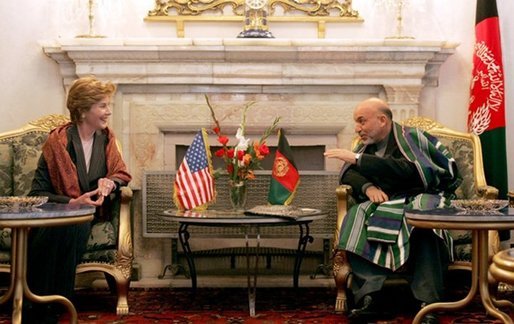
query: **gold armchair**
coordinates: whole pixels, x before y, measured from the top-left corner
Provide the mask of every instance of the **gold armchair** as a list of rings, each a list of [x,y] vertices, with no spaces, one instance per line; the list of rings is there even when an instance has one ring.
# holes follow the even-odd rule
[[[127,314],[129,310],[127,297],[129,288],[133,257],[132,232],[130,214],[130,207],[132,199],[132,190],[128,187],[122,187],[120,192],[114,200],[111,220],[94,224],[92,231],[95,235],[91,236],[81,264],[77,268],[77,273],[96,271],[103,272],[111,289],[116,291],[118,298],[116,314]],[[0,196],[23,196],[28,194],[40,154],[42,145],[45,141],[50,130],[69,121],[68,117],[61,115],[49,115],[28,124],[19,129],[0,134]],[[10,229],[0,229],[0,272],[10,272]]]
[[[456,193],[459,199],[475,199],[479,198],[496,199],[499,190],[486,184],[483,166],[480,140],[477,135],[452,130],[432,120],[422,117],[414,117],[400,123],[408,126],[417,127],[424,130],[437,137],[452,153],[456,161],[463,180]],[[340,313],[348,311],[346,290],[350,288],[351,278],[351,268],[346,258],[345,251],[338,250],[338,244],[342,223],[348,209],[352,204],[352,190],[350,186],[342,185],[336,189],[337,201],[337,219],[333,243],[334,258],[333,269],[337,290],[335,310]],[[455,251],[454,250],[455,260],[450,266],[449,270],[460,269],[471,270],[471,235],[469,231],[463,231],[451,230],[451,234],[454,239]],[[494,255],[499,249],[499,234],[495,231],[490,233],[490,255]]]

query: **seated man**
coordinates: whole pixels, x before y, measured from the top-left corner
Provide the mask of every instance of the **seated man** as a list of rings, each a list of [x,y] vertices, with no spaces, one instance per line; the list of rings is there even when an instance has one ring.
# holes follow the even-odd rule
[[[340,183],[351,185],[357,204],[349,210],[342,225],[339,243],[339,248],[346,251],[353,275],[351,288],[355,303],[361,307],[351,310],[349,315],[350,319],[358,319],[370,314],[374,305],[374,296],[380,291],[387,276],[395,272],[405,273],[413,294],[421,305],[440,301],[443,291],[443,277],[452,256],[452,238],[443,230],[415,229],[404,220],[404,207],[428,209],[447,205],[461,181],[455,162],[448,151],[436,138],[415,128],[403,127],[392,120],[392,112],[385,102],[377,98],[372,98],[359,103],[354,112],[355,130],[361,139],[354,152],[344,149],[332,149],[325,152],[326,158],[337,158],[343,161]],[[423,318],[423,323],[437,323],[438,319],[432,313]]]

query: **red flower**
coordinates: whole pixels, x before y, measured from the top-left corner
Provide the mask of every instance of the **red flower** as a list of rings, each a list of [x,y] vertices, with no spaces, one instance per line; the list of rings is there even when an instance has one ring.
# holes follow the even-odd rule
[[[251,102],[245,105],[242,111],[242,122],[237,130],[235,138],[238,143],[234,146],[229,146],[229,137],[225,136],[215,115],[214,109],[206,95],[205,97],[213,120],[212,129],[216,136],[218,142],[222,145],[222,149],[217,149],[214,153],[215,156],[222,159],[225,165],[226,170],[229,174],[230,180],[237,183],[255,178],[254,169],[261,169],[260,163],[270,152],[269,148],[265,145],[265,140],[276,130],[280,117],[275,118],[272,125],[266,128],[259,141],[254,141],[250,146],[250,140],[245,135],[245,126],[248,109],[256,102]],[[239,150],[239,148],[247,148],[244,150]],[[220,170],[215,170],[218,175]]]
[[[215,155],[216,156],[221,158],[225,156],[225,151],[227,151],[223,148],[222,148],[218,150],[214,153]]]
[[[229,142],[229,138],[226,136],[218,136],[218,142],[225,146]]]
[[[268,147],[267,147],[265,143],[259,146],[259,144],[256,140],[253,145],[254,151],[256,156],[258,160],[263,160],[269,153],[270,152]]]
[[[267,156],[270,152],[269,148],[264,142],[259,148],[260,155],[261,154],[265,156]]]
[[[228,158],[230,159],[234,158],[234,148],[230,148],[226,153]]]

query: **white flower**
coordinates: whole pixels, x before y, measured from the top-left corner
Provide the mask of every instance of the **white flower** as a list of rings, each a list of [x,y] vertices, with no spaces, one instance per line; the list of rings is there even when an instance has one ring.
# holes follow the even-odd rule
[[[250,141],[250,139],[245,138],[244,135],[242,128],[238,128],[236,135],[236,139],[238,140],[238,143],[235,148],[235,152],[240,151],[246,151],[249,145]]]

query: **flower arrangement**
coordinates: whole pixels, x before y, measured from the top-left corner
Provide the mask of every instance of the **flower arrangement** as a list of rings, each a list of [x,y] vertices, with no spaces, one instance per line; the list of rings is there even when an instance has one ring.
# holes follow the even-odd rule
[[[244,193],[235,192],[246,190],[246,180],[251,180],[255,178],[254,169],[261,169],[260,162],[271,152],[266,144],[266,139],[275,131],[280,120],[280,117],[276,117],[273,121],[272,125],[268,127],[258,141],[251,141],[251,139],[245,137],[246,118],[247,110],[256,102],[251,102],[245,105],[242,112],[242,120],[235,136],[237,141],[236,145],[230,146],[228,137],[222,133],[220,124],[215,115],[215,112],[207,96],[205,96],[214,124],[213,130],[217,137],[218,142],[223,146],[213,154],[217,157],[223,159],[230,181],[230,185],[234,187],[231,190],[231,200],[233,204],[240,205],[244,205],[245,202],[243,197],[233,197],[237,195],[243,195]],[[219,175],[220,170],[215,170],[215,176]]]

